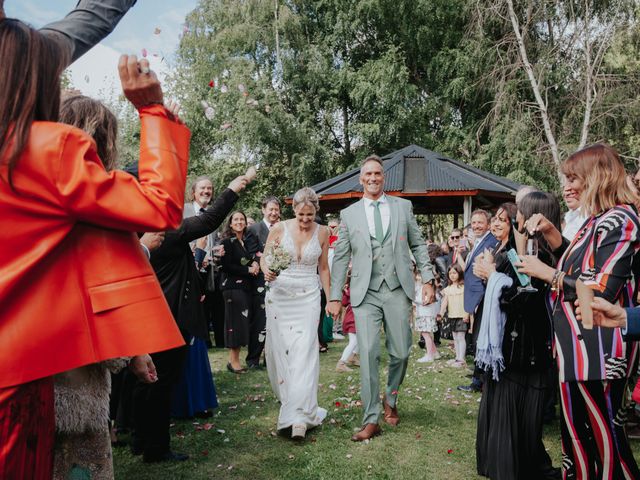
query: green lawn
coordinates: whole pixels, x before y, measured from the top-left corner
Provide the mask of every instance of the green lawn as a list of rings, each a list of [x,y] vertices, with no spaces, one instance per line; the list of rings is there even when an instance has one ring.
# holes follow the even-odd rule
[[[326,479],[331,480],[368,478],[383,479],[476,479],[474,446],[479,394],[464,394],[456,390],[455,386],[468,382],[467,371],[446,367],[445,361],[454,356],[447,340],[440,349],[443,358],[430,366],[414,362],[423,353],[417,347],[413,349],[408,373],[400,393],[399,408],[401,423],[397,428],[383,427],[384,433],[367,444],[355,444],[348,439],[361,423],[361,409],[353,404],[359,399],[359,372],[337,374],[333,369],[346,342],[331,343],[329,353],[321,354],[319,405],[329,409],[329,415],[322,426],[308,433],[305,441],[299,444],[275,434],[278,405],[271,391],[265,370],[237,376],[226,371],[226,351],[216,350],[210,356],[212,362],[220,406],[213,418],[199,422],[179,421],[172,428],[172,447],[175,451],[190,454],[190,460],[181,464],[170,463],[147,465],[121,447],[114,452],[116,479]],[[545,431],[545,443],[557,467],[560,459],[559,429],[557,422]],[[636,441],[633,452],[640,455],[640,447]]]

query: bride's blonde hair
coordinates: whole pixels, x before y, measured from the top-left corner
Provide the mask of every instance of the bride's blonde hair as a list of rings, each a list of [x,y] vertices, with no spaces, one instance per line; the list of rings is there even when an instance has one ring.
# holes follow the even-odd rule
[[[319,201],[318,197],[314,190],[309,187],[303,187],[296,192],[293,197],[292,205],[295,210],[298,205],[307,205],[311,206],[315,209],[316,213],[320,211]]]

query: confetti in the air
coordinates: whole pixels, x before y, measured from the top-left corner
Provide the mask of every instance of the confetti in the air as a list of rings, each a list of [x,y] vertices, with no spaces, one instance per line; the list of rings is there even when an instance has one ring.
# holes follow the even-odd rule
[[[147,57],[148,53],[146,49],[147,48],[143,48],[141,52],[142,56],[145,58]]]
[[[161,29],[159,27],[155,27],[154,32],[155,35],[159,35],[161,33]]]

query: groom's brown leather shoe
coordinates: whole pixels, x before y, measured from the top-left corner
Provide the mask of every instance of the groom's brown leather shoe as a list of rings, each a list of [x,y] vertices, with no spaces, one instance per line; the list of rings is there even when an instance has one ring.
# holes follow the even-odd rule
[[[388,425],[393,426],[397,426],[400,421],[396,406],[392,407],[387,403],[386,398],[383,400],[384,414],[384,420]]]
[[[367,440],[372,438],[382,433],[381,429],[377,423],[368,423],[356,434],[351,437],[351,440],[355,442],[359,442]]]

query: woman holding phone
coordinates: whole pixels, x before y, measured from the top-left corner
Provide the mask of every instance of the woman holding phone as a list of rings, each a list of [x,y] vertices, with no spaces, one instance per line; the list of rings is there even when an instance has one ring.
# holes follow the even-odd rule
[[[627,183],[624,167],[615,149],[605,144],[595,144],[572,154],[560,167],[567,180],[566,186],[579,201],[580,207],[589,217],[570,244],[543,215],[535,215],[526,222],[530,233],[541,232],[561,257],[556,267],[549,266],[530,256],[524,256],[519,271],[545,281],[550,287],[550,302],[553,306],[553,319],[560,385],[562,449],[565,478],[640,478],[640,471],[632,454],[624,428],[626,409],[626,388],[629,375],[636,365],[637,347],[636,342],[626,341],[620,328],[588,327],[578,320],[575,308],[577,280],[591,288],[596,296],[625,307],[631,305],[631,267],[633,258],[639,248],[640,223],[635,206],[639,200]]]

